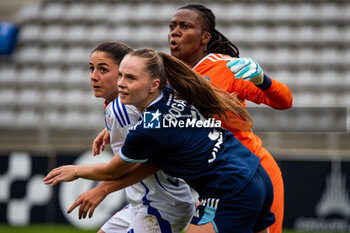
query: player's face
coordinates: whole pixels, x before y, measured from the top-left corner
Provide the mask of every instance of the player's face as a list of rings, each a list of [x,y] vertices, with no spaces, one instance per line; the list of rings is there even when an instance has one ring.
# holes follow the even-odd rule
[[[186,9],[181,9],[176,12],[171,20],[169,26],[168,41],[171,53],[174,56],[186,63],[191,67],[197,64],[198,61],[202,59],[205,55],[206,46],[209,41],[207,37],[211,35],[207,32],[203,32],[202,27],[202,22],[200,21],[199,14],[197,11]]]
[[[118,88],[119,96],[122,104],[128,104],[133,105],[139,109],[142,112],[154,98],[159,95],[160,91],[158,88],[159,86],[159,79],[151,79],[149,72],[145,68],[145,60],[139,57],[130,55],[126,55],[122,61],[120,65],[119,73]]]
[[[118,95],[118,88],[117,84],[118,80],[118,72],[119,66],[114,62],[112,58],[109,57],[107,53],[98,51],[96,51],[91,54],[90,59],[89,65],[90,73],[90,80],[94,94],[97,97],[103,98],[109,102],[115,99]]]

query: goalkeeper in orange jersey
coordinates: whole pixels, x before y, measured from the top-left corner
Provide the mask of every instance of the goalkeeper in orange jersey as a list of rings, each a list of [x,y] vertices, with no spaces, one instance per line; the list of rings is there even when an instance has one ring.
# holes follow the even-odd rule
[[[171,20],[169,27],[168,40],[171,54],[184,62],[200,74],[207,77],[212,83],[230,93],[235,92],[242,102],[248,100],[258,104],[262,103],[277,109],[289,109],[292,105],[292,95],[290,90],[286,85],[275,80],[267,76],[257,62],[250,58],[239,58],[239,49],[215,28],[215,16],[211,10],[202,5],[196,4],[189,4],[178,9]],[[261,159],[260,163],[268,173],[273,184],[274,190],[274,200],[271,209],[275,215],[276,221],[269,229],[271,233],[278,233],[282,232],[282,227],[284,211],[284,186],[281,172],[276,162],[270,153],[263,147],[261,139],[251,131],[251,125],[239,123],[233,115],[231,123],[227,123],[225,127],[231,131],[240,141]]]

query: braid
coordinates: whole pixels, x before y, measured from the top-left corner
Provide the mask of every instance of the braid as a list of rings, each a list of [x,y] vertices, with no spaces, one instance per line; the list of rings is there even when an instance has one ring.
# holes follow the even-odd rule
[[[212,53],[219,53],[231,56],[232,57],[239,57],[239,50],[236,45],[235,45],[230,41],[221,33],[215,29],[214,32],[215,33],[210,34],[213,36],[212,37],[208,44],[207,48],[207,52]]]
[[[221,33],[216,29],[215,28],[215,16],[212,11],[208,8],[202,5],[198,4],[188,4],[178,9],[188,9],[197,11],[199,14],[203,23],[202,28],[203,26],[203,30],[208,31],[211,35],[211,39],[208,44],[207,48],[207,52],[210,53],[219,53],[231,56],[232,57],[239,57],[239,49]]]

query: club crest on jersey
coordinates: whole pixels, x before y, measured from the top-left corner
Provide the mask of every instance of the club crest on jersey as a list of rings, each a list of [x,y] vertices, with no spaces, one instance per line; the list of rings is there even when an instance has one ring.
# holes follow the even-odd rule
[[[107,108],[105,112],[105,124],[109,131],[110,129],[111,131],[111,127],[112,123],[111,125],[111,119],[110,121],[111,117],[111,113],[110,109]]]
[[[152,129],[161,128],[161,114],[158,109],[157,111],[152,111],[144,112],[143,114],[144,124],[143,122],[144,128],[148,128]]]

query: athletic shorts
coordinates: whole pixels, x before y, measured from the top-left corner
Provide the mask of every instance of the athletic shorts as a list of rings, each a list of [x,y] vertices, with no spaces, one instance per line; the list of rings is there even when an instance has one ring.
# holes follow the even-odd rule
[[[167,221],[158,216],[147,214],[136,210],[138,208],[134,208],[129,205],[123,209],[119,211],[108,220],[101,228],[105,233],[180,233],[181,231],[187,225],[181,224],[174,224],[171,226],[170,222]]]
[[[220,198],[222,199],[208,198],[200,201],[200,203],[191,221],[191,224],[200,225],[211,222],[214,226],[217,232],[222,233],[251,233],[260,231],[272,225],[275,221],[274,215],[270,210],[273,200],[273,187],[270,178],[264,169],[259,165],[256,173],[250,182],[240,192],[230,199]]]

